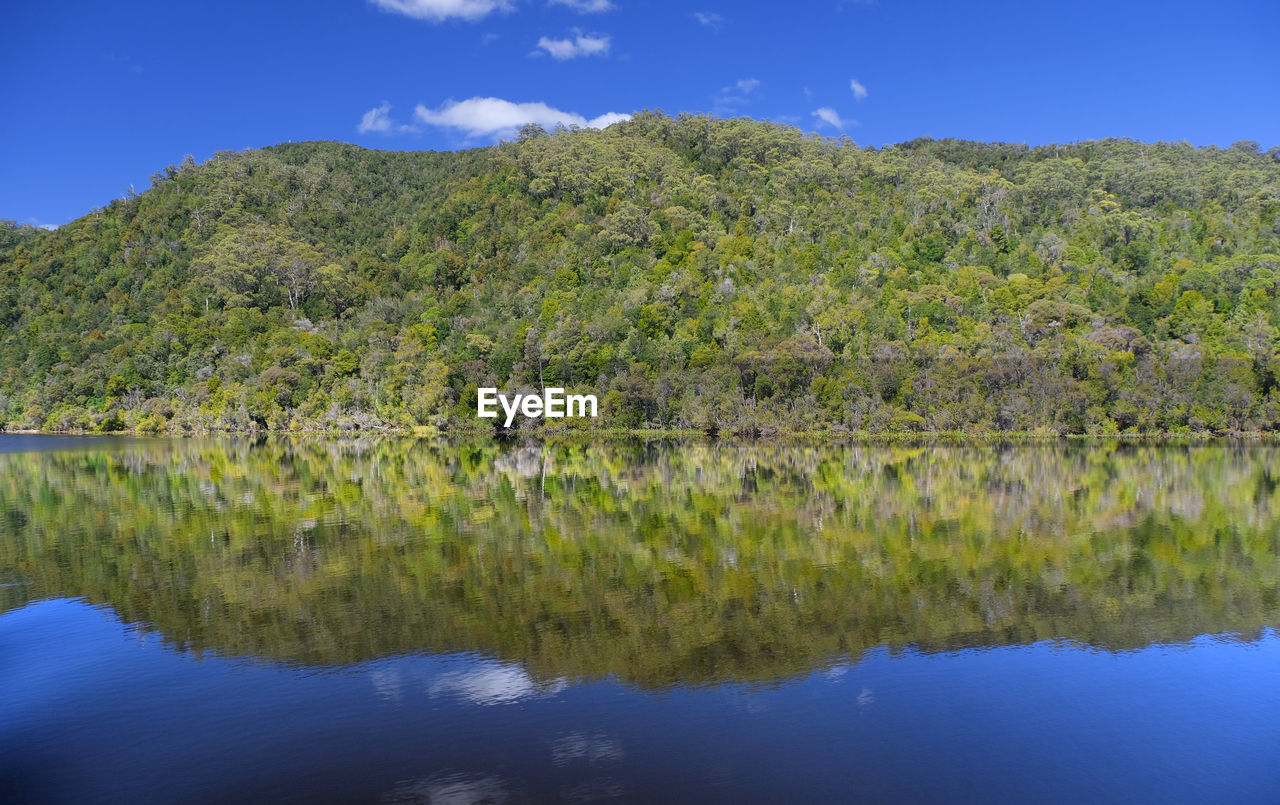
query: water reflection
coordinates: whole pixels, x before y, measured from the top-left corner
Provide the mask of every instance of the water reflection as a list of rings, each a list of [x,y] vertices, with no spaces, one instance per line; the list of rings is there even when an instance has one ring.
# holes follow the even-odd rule
[[[539,683],[532,679],[522,667],[509,663],[480,662],[466,671],[450,672],[439,677],[429,685],[430,696],[455,696],[473,704],[484,705],[507,704],[536,697],[551,695],[564,689],[567,685],[564,680],[553,680],[548,683]]]
[[[782,679],[841,662],[879,646],[937,651],[1063,639],[1117,651],[1226,631],[1251,636],[1280,621],[1279,451],[1268,447],[1065,446],[1008,448],[647,445],[443,446],[414,440],[154,440],[36,453],[0,453],[0,602],[6,609],[48,596],[78,596],[109,606],[179,649],[310,665],[343,665],[407,652],[480,652],[494,661],[434,682],[433,694],[492,704],[554,694],[570,679],[612,676],[641,686]],[[374,684],[392,698],[403,682],[388,678]]]
[[[475,805],[488,804],[497,805],[512,802],[515,798],[502,779],[493,775],[471,776],[456,774],[445,774],[422,780],[402,782],[383,798],[384,803],[399,805]]]
[[[1063,641],[943,652],[881,647],[782,682],[681,686],[649,691],[616,680],[541,684],[517,665],[472,654],[417,654],[388,657],[331,671],[180,652],[119,620],[109,607],[52,599],[0,615],[0,691],[0,770],[0,802],[307,802],[656,802],[944,801],[949,802],[1272,802],[1279,778],[1273,761],[1280,730],[1280,637],[1268,629],[1253,642],[1214,636],[1116,653]]]
[[[604,734],[586,734],[579,732],[574,732],[557,739],[552,745],[552,759],[555,765],[564,766],[576,761],[583,761],[591,764],[622,759],[624,753],[620,743],[617,739]]]

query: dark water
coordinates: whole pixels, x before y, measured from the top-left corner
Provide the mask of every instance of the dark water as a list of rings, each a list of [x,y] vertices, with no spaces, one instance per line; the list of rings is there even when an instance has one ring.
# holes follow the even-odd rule
[[[380,801],[385,802],[671,801],[1280,802],[1280,451],[1263,447],[808,448],[673,446],[442,447],[416,441],[127,441],[17,453],[0,441],[0,802]]]

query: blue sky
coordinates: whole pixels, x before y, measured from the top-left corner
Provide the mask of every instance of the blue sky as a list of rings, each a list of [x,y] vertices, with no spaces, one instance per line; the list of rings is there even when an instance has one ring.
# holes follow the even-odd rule
[[[1273,0],[1039,3],[1032,0],[819,0],[815,2],[643,2],[639,0],[273,0],[257,3],[51,2],[6,8],[0,50],[6,112],[0,124],[0,218],[57,226],[147,184],[149,175],[189,153],[201,161],[217,150],[263,146],[287,140],[337,140],[392,149],[450,149],[491,143],[525,120],[601,125],[640,109],[752,116],[877,146],[925,135],[1044,144],[1112,136],[1225,145],[1245,138],[1269,147],[1280,143],[1280,68],[1277,63],[1280,4]]]

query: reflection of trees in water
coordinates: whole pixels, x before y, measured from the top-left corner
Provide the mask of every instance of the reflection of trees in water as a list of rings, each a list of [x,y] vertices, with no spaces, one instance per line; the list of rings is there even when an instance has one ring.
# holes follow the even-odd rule
[[[338,442],[278,441],[162,442],[115,452],[64,452],[0,456],[0,596],[8,607],[34,596],[77,595],[115,607],[126,619],[153,624],[175,646],[314,664],[340,664],[412,650],[478,650],[524,662],[539,679],[612,674],[641,684],[777,678],[877,645],[916,645],[927,650],[1067,638],[1115,649],[1226,631],[1249,632],[1280,622],[1280,544],[1275,513],[1278,451],[1270,448],[1163,448],[1151,446],[982,448],[612,445],[608,446],[438,447],[425,442],[369,439]]]

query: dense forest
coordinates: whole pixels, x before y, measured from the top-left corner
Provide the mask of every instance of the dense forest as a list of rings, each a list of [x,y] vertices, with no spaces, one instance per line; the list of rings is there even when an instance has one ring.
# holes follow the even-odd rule
[[[1215,634],[1253,640],[1280,621],[1280,449],[1272,446],[1177,448],[1131,443],[990,449],[984,447],[782,446],[771,442],[691,445],[586,444],[576,438],[536,444],[439,445],[435,439],[283,436],[143,441],[139,444],[0,456],[0,580],[0,612],[48,597],[82,597],[182,649],[323,667],[407,652],[475,651],[520,663],[539,679],[612,677],[643,686],[788,678],[830,662],[854,661],[874,646],[934,652],[1067,639],[1114,652]]]
[[[644,113],[603,130],[524,130],[511,142],[454,153],[373,151],[336,143],[298,143],[186,161],[152,176],[152,187],[50,232],[0,226],[0,425],[13,429],[170,431],[409,428],[458,433],[493,429],[474,415],[478,385],[526,392],[553,385],[600,397],[600,419],[564,421],[560,428],[690,429],[739,434],[1030,430],[1044,434],[1265,431],[1280,429],[1280,151],[1244,141],[1226,148],[1111,140],[1041,147],[922,139],[878,150],[762,122]]]

